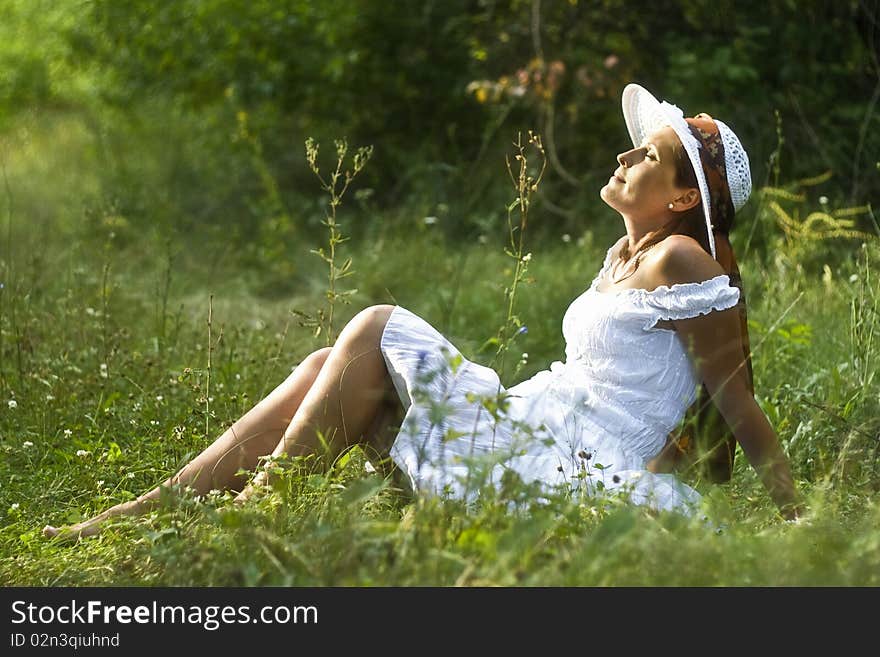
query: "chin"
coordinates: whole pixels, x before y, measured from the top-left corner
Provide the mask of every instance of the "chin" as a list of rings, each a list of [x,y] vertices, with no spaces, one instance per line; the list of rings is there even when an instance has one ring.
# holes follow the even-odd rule
[[[599,194],[600,198],[609,206],[615,209],[617,209],[612,199],[609,198],[609,184],[607,183],[600,189]]]

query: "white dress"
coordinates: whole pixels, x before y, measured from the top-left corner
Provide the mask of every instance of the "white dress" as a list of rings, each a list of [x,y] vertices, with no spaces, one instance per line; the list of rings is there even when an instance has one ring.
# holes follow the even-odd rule
[[[400,306],[395,308],[382,335],[381,351],[407,414],[391,449],[391,457],[408,477],[414,491],[474,499],[480,479],[473,474],[481,471],[495,486],[502,484],[506,470],[513,470],[526,482],[538,481],[552,489],[560,485],[592,495],[625,492],[631,503],[692,514],[701,495],[671,475],[648,473],[646,463],[661,451],[669,433],[679,425],[687,408],[694,402],[700,381],[676,331],[653,327],[660,319],[683,319],[735,306],[740,294],[724,274],[702,282],[660,286],[654,290],[626,289],[601,293],[596,287],[610,264],[611,248],[589,289],[574,300],[563,317],[562,329],[566,344],[565,360],[506,390],[495,371],[464,359],[456,348],[427,322]]]

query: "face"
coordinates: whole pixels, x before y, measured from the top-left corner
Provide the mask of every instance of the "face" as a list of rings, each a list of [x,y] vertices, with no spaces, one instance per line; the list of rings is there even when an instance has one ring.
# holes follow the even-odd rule
[[[692,207],[695,201],[699,201],[699,192],[694,188],[680,188],[676,184],[675,148],[681,148],[679,138],[671,127],[664,127],[647,136],[639,148],[632,149],[616,156],[619,165],[608,182],[600,191],[601,199],[625,216],[647,219],[660,219],[671,216],[673,211],[679,211]],[[669,202],[675,203],[673,210],[669,209]]]

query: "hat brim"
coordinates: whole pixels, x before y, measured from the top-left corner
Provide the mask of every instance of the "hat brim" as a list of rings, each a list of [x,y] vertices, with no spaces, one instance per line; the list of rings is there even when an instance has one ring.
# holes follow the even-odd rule
[[[681,110],[674,105],[659,101],[649,92],[638,84],[629,84],[623,89],[622,106],[625,123],[634,147],[640,147],[647,136],[659,129],[668,126],[673,128],[680,140],[687,154],[696,175],[702,202],[709,245],[712,257],[716,257],[715,244],[712,228],[710,199],[708,185],[699,153],[700,143],[692,134]]]

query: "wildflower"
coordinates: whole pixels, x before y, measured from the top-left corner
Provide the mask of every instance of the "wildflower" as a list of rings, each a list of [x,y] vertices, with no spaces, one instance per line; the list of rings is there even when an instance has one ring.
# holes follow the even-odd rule
[[[163,401],[163,395],[157,395],[156,397],[156,401],[159,402]]]
[[[105,480],[98,480],[96,483],[97,486],[100,487],[105,484]]]
[[[580,450],[577,454],[577,456],[583,460],[589,460],[590,456],[585,450]]]
[[[568,233],[564,234],[563,234],[561,238],[564,243],[568,243],[571,241],[571,237],[570,234],[566,234]]]
[[[16,400],[13,399],[8,401],[8,407],[11,409],[15,409],[17,406],[18,405]]]
[[[523,325],[517,330],[516,335],[520,335],[528,333],[528,329],[527,326]]]
[[[96,312],[94,308],[88,307],[85,310],[86,314],[90,316],[95,316]]]
[[[130,472],[126,474],[126,478],[130,479],[134,479],[136,475],[135,474],[134,472]]]
[[[22,447],[27,448],[31,447],[35,444],[33,442],[29,441],[24,441],[22,445]]]
[[[364,468],[367,473],[371,474],[376,473],[376,469],[372,464],[371,462],[367,461],[366,461],[364,465]]]
[[[19,503],[13,503],[12,505],[11,503],[10,510],[13,511],[18,510],[20,505]]]
[[[158,426],[159,422],[156,420],[151,420],[150,423],[153,426]]]
[[[857,274],[853,274],[848,278],[849,282],[853,283],[857,281],[858,280],[858,276]]]
[[[235,379],[240,381],[241,377],[240,373],[236,373],[235,375]],[[295,370],[295,365],[294,368]]]
[[[84,458],[90,455],[89,451],[82,449],[80,449],[76,451],[76,456]]]
[[[616,474],[612,477],[612,481],[616,484],[620,482],[621,480],[621,478],[617,475]]]
[[[819,197],[819,203],[824,206],[828,204],[829,200],[825,195]]]
[[[433,216],[425,216],[423,220],[426,226],[427,225],[431,225],[436,224],[437,220],[437,217]]]
[[[63,431],[65,437],[69,437],[71,436],[73,432],[69,429],[65,429],[64,432]]]
[[[532,254],[530,253],[526,253],[522,258],[522,263],[526,263],[530,262],[532,258]]]
[[[48,401],[52,401],[56,398],[53,395],[49,394],[47,394],[45,398],[47,402]]]
[[[101,363],[100,366],[100,376],[103,378],[108,378],[108,374],[107,369],[108,367],[106,363]]]

